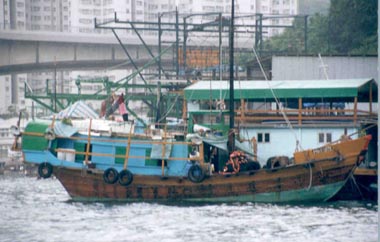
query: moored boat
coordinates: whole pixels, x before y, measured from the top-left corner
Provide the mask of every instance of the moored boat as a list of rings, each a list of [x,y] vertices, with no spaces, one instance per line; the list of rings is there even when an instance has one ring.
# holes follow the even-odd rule
[[[88,120],[79,124],[65,125],[58,121],[46,122],[29,122],[22,135],[22,149],[25,162],[39,164],[39,175],[45,178],[55,175],[73,199],[97,200],[160,201],[247,202],[315,202],[326,201],[340,190],[356,167],[363,160],[371,136],[367,135],[356,139],[342,141],[315,149],[306,150],[294,153],[294,158],[288,165],[247,170],[236,170],[221,172],[213,172],[211,158],[205,156],[203,139],[192,136],[188,139],[177,130],[163,129],[142,130],[137,123],[127,122],[120,122],[126,132],[113,132],[114,122],[101,120],[103,125],[100,131],[91,124],[96,121]],[[86,135],[77,127],[83,127],[83,123],[89,124]],[[67,130],[58,135],[55,130]],[[109,127],[108,131],[103,127]]]
[[[319,202],[328,200],[341,189],[354,170],[364,159],[371,136],[367,135],[352,139],[343,139],[335,143],[330,143],[318,148],[294,152],[292,159],[281,155],[273,157],[265,168],[261,168],[254,147],[251,157],[244,148],[239,148],[235,136],[241,137],[235,129],[233,63],[234,9],[234,1],[231,3],[230,36],[229,128],[228,133],[212,130],[199,129],[200,135],[186,133],[191,130],[173,130],[166,125],[156,124],[144,128],[136,122],[117,122],[101,120],[86,120],[65,122],[52,120],[48,123],[30,122],[23,133],[22,146],[24,161],[39,164],[39,175],[44,178],[55,175],[73,199],[98,200],[155,201],[247,202]],[[224,159],[225,167],[214,172],[215,164],[221,165],[218,159]],[[263,141],[269,142],[269,136],[265,133],[260,136]],[[219,107],[225,106],[220,90]],[[223,118],[221,107],[217,112],[217,118]],[[302,121],[300,111],[297,120]]]

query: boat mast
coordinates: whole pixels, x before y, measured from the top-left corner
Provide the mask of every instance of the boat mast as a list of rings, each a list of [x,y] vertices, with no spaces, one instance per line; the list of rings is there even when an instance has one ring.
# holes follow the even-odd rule
[[[234,0],[231,0],[231,15],[229,33],[229,65],[230,63],[229,70],[230,79],[229,83],[230,85],[229,92],[229,124],[228,145],[229,153],[233,152],[235,147],[234,121],[234,67],[234,14]]]

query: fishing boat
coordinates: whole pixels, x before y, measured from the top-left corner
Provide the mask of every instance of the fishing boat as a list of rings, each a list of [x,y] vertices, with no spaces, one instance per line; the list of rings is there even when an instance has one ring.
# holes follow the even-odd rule
[[[47,178],[53,175],[59,180],[73,199],[98,200],[157,201],[248,202],[305,202],[326,201],[339,191],[355,168],[362,162],[371,137],[367,135],[356,139],[342,141],[314,149],[295,152],[292,163],[282,167],[227,171],[218,173],[212,172],[212,164],[204,158],[203,140],[197,136],[190,136],[189,140],[177,130],[161,129],[142,130],[138,123],[97,120],[88,120],[72,121],[72,125],[64,124],[60,121],[44,122],[29,122],[22,135],[22,143],[23,157],[25,162],[38,164],[38,170],[41,177]]]
[[[281,147],[277,147],[280,155],[272,157],[271,164],[262,168],[254,152],[239,146],[240,135],[234,124],[234,101],[229,101],[229,128],[226,132],[210,129],[201,125],[190,130],[186,126],[155,123],[145,126],[138,121],[118,121],[99,119],[53,119],[46,121],[33,121],[28,123],[22,133],[22,144],[23,160],[28,163],[38,164],[38,173],[43,178],[56,177],[74,200],[86,200],[155,201],[226,202],[263,202],[286,203],[322,202],[330,199],[342,188],[356,167],[364,160],[368,145],[371,139],[370,135],[358,136],[352,139],[343,139],[316,148],[297,151],[290,157],[281,156]],[[232,0],[230,35],[230,83],[229,100],[234,100],[233,59],[233,33],[234,5]],[[220,164],[222,159],[223,166],[215,170],[215,164]]]
[[[23,160],[28,163],[37,164],[39,176],[48,178],[54,175],[62,184],[72,198],[76,200],[168,201],[235,202],[314,202],[327,201],[339,192],[365,158],[372,136],[359,131],[352,137],[346,136],[313,149],[298,150],[289,156],[289,151],[297,146],[289,138],[287,143],[290,148],[285,147],[285,143],[275,135],[284,133],[286,127],[270,127],[271,130],[276,129],[276,133],[267,131],[255,120],[256,133],[249,132],[247,137],[237,129],[223,129],[222,122],[208,124],[205,119],[222,114],[221,119],[226,120],[227,110],[195,110],[189,106],[194,105],[190,97],[196,98],[209,90],[203,90],[202,86],[210,86],[206,81],[191,84],[184,92],[188,100],[187,114],[190,120],[202,121],[202,125],[189,122],[183,126],[179,123],[154,124],[145,126],[140,121],[115,121],[95,118],[94,114],[88,118],[60,115],[47,120],[37,120],[29,122],[21,133]],[[256,137],[260,142],[260,134],[271,133],[270,142],[254,145],[251,150],[242,144]],[[343,125],[338,116],[332,116],[340,125],[336,127],[337,131],[332,133],[332,137],[342,134],[345,129],[354,130]],[[244,82],[245,88],[250,88],[251,84],[257,88],[251,92],[269,92],[260,88],[260,82]],[[297,110],[295,118],[298,124],[309,116],[298,115],[310,110]],[[235,135],[235,147],[231,151],[228,137],[231,132]],[[361,87],[372,84],[371,80],[359,80],[357,85]],[[310,127],[299,125],[300,133],[307,134]],[[82,105],[79,113],[90,113],[86,107]],[[271,153],[261,153],[266,150],[264,144],[270,145]],[[15,126],[15,144],[20,134]],[[360,117],[354,111],[353,118]],[[294,82],[292,85],[305,86]],[[204,115],[203,119],[199,117],[200,113]],[[263,134],[262,142],[267,138]],[[308,92],[313,94],[309,86]],[[212,90],[217,94],[220,90]],[[344,90],[339,86],[340,93]],[[289,115],[290,120],[295,117]]]

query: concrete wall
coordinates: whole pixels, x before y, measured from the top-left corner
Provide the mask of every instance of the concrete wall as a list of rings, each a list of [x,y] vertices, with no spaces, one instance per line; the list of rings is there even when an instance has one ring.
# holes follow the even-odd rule
[[[370,57],[330,56],[322,57],[323,64],[317,56],[313,57],[305,56],[296,56],[292,57],[274,56],[272,59],[272,80],[312,80],[325,79],[324,70],[323,66],[325,66],[327,74],[329,79],[343,79],[366,78],[371,78],[378,79],[377,68],[378,57]]]

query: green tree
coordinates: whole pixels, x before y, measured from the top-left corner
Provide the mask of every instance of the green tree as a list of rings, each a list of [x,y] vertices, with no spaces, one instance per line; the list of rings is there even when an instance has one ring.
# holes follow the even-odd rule
[[[325,54],[330,52],[329,41],[328,36],[328,17],[324,15],[318,14],[313,15],[315,16],[310,17],[309,21],[308,34],[308,53],[321,53]]]
[[[331,3],[329,11],[329,18],[328,22],[329,26],[329,40],[332,50],[337,53],[350,54],[377,54],[372,50],[377,50],[377,6],[378,8],[377,0],[331,0]],[[358,52],[362,51],[362,53]]]
[[[263,43],[264,50],[278,52],[297,54],[301,54],[304,50],[304,18],[295,18],[293,23],[293,27],[285,29],[281,35],[274,36]]]
[[[307,54],[314,54],[321,53],[324,54],[338,54],[377,55],[377,6],[378,8],[377,0],[331,0],[328,17],[321,14],[316,14],[308,18],[307,39]],[[304,21],[296,18],[293,24],[293,28],[286,29],[281,35],[275,36],[265,41],[264,46],[264,50],[285,52],[293,54],[304,53],[305,49],[304,40]]]

